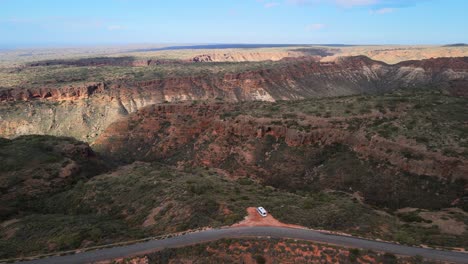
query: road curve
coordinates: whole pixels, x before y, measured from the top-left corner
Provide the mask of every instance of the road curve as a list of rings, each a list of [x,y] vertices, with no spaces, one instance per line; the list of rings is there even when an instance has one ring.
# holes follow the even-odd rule
[[[73,255],[59,256],[29,261],[19,262],[16,263],[33,264],[78,263],[86,263],[123,257],[140,255],[154,251],[170,248],[181,247],[227,238],[240,238],[261,237],[284,238],[303,240],[321,243],[327,243],[342,246],[388,252],[394,254],[412,256],[419,255],[429,259],[461,263],[468,263],[468,253],[446,251],[406,246],[352,237],[329,234],[311,230],[277,227],[237,227],[235,228],[227,228],[207,230],[165,239],[161,240],[153,240],[130,245],[79,253]]]

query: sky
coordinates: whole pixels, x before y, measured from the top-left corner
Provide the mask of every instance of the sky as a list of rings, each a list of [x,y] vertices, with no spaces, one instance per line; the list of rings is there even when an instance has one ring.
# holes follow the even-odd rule
[[[150,43],[227,43],[282,44],[435,44],[468,43],[468,0],[5,0],[0,0],[0,47],[68,46]]]

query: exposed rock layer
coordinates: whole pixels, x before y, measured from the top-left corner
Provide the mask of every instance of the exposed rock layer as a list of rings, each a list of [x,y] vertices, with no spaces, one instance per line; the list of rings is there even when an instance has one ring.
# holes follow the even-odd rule
[[[149,106],[109,126],[101,136],[95,141],[94,148],[103,153],[118,160],[130,162],[137,160],[146,161],[161,161],[179,165],[204,166],[226,170],[232,177],[248,176],[256,178],[278,187],[297,189],[306,188],[325,188],[361,191],[371,203],[383,204],[396,202],[391,207],[401,205],[418,207],[447,206],[463,194],[463,185],[452,183],[456,179],[468,180],[468,161],[464,158],[447,156],[440,152],[428,151],[424,145],[409,142],[405,140],[391,140],[375,134],[370,136],[360,129],[351,129],[348,122],[341,118],[302,118],[296,127],[286,126],[287,120],[241,115],[234,118],[225,118],[234,110],[233,105],[226,104],[196,105],[177,104]],[[370,114],[361,116],[354,116],[352,120],[379,120],[380,115]],[[457,185],[458,191],[445,191],[439,185],[448,187],[447,182]],[[378,180],[379,188],[368,184]],[[400,191],[391,190],[399,185]],[[347,170],[360,170],[353,173]]]
[[[387,92],[396,89],[438,87],[446,89],[458,95],[465,95],[468,76],[468,58],[452,58],[405,62],[395,65],[389,65],[359,56],[341,59],[336,62],[321,63],[308,59],[302,59],[278,68],[266,69],[220,75],[207,75],[169,78],[145,81],[123,81],[116,83],[96,83],[59,87],[21,88],[0,90],[0,136],[11,137],[27,134],[44,134],[72,136],[90,142],[110,124],[119,118],[146,106],[167,101],[171,102],[190,100],[220,100],[232,102],[258,100],[267,101],[290,100],[319,97],[341,96],[354,94]]]
[[[459,178],[468,179],[468,161],[461,161],[457,158],[446,157],[440,154],[427,151],[423,151],[419,148],[388,140],[379,136],[375,135],[370,139],[358,131],[350,131],[334,119],[320,118],[313,121],[302,121],[301,125],[305,127],[314,127],[308,131],[303,131],[282,125],[272,125],[272,120],[239,115],[235,120],[226,121],[221,117],[232,110],[229,105],[216,104],[210,105],[161,105],[149,106],[126,118],[112,124],[98,139],[95,144],[99,149],[108,153],[116,153],[124,157],[136,160],[155,160],[168,158],[177,153],[184,145],[194,143],[194,162],[212,167],[218,167],[235,152],[243,156],[241,164],[255,166],[257,161],[251,158],[253,153],[241,153],[241,145],[228,143],[235,139],[239,144],[250,142],[272,136],[277,140],[282,139],[289,147],[310,146],[323,146],[332,145],[337,143],[346,145],[361,156],[386,161],[402,170],[415,174],[454,179]],[[399,154],[406,151],[414,152],[424,157],[416,159],[408,159]],[[238,168],[235,173],[242,174],[242,168]],[[379,118],[370,116],[365,118]],[[212,145],[206,146],[207,142]]]
[[[301,60],[283,67],[236,73],[219,76],[214,75],[182,77],[172,77],[163,79],[146,81],[121,82],[111,84],[95,83],[76,86],[32,88],[25,87],[0,90],[0,101],[9,101],[41,99],[49,98],[59,100],[69,97],[73,99],[80,98],[86,98],[94,94],[104,94],[110,96],[125,96],[130,100],[149,96],[156,101],[174,101],[188,99],[209,99],[220,98],[230,101],[257,100],[287,100],[303,98],[346,95],[367,92],[378,92],[387,91],[397,88],[404,88],[428,85],[446,85],[450,81],[468,79],[468,58],[443,58],[418,61],[409,61],[400,63],[396,65],[389,65],[361,56],[340,59],[336,62],[319,62],[308,59]]]
[[[304,53],[291,51],[280,52],[240,52],[214,53],[198,55],[192,58],[192,61],[197,62],[235,62],[258,61],[267,61],[265,60],[278,61],[287,58],[301,57],[305,55]]]

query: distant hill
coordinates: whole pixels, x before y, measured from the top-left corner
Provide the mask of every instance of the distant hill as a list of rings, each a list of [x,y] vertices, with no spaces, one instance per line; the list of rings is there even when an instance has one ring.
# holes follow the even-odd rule
[[[451,44],[443,46],[444,47],[464,47],[468,46],[468,44],[462,43],[454,43],[456,44]]]
[[[131,52],[147,52],[152,51],[175,50],[183,50],[190,49],[194,50],[203,49],[244,49],[267,48],[277,48],[298,47],[311,46],[315,46],[315,44],[206,44],[205,45],[190,45],[174,46],[153,48],[145,49],[139,49],[129,51]],[[316,44],[320,46],[335,47],[352,47],[356,45],[338,44]]]

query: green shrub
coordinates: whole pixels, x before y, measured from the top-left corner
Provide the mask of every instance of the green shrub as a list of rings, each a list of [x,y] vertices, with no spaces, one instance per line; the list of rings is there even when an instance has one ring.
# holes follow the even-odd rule
[[[397,257],[393,254],[389,253],[385,253],[382,258],[382,262],[385,264],[397,264],[398,262],[398,261]]]
[[[352,262],[356,262],[360,255],[361,254],[360,249],[354,248],[355,249],[350,249],[349,252],[349,260]]]
[[[238,180],[239,184],[244,185],[252,185],[254,183],[250,178],[244,177],[239,179]]]
[[[282,118],[285,119],[297,119],[298,117],[298,115],[294,113],[286,113],[282,115]]]
[[[419,216],[417,211],[412,211],[414,212],[402,213],[398,214],[397,216],[402,220],[406,222],[426,222],[425,219]]]
[[[266,262],[266,260],[263,256],[257,255],[255,258],[257,264],[265,264]]]

